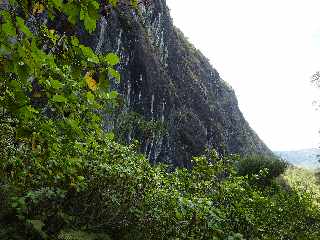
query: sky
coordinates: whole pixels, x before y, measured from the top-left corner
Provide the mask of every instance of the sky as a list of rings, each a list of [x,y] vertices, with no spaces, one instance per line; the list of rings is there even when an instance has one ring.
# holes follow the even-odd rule
[[[311,77],[316,71],[320,71],[320,0],[199,0],[195,1],[187,0],[167,0],[168,5],[175,25],[182,30],[191,43],[205,55],[219,72],[221,77],[231,85],[236,93],[240,108],[250,125],[271,150],[295,150],[320,147],[320,111],[317,111],[313,102],[320,99],[320,90],[311,84]]]

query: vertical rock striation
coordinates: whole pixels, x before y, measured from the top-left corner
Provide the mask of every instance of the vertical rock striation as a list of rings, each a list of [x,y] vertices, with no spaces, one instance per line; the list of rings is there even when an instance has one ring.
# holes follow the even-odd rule
[[[163,135],[150,134],[148,138],[141,139],[142,143],[142,150],[149,158],[151,162],[166,162],[181,166],[189,166],[191,156],[203,154],[206,148],[214,148],[221,153],[257,154],[270,155],[270,151],[250,127],[239,110],[237,100],[233,90],[219,75],[206,58],[190,44],[179,30],[174,27],[165,0],[154,0],[147,4],[139,3],[139,8],[135,10],[120,2],[118,9],[112,10],[102,15],[96,33],[91,36],[81,36],[82,40],[95,49],[97,53],[116,52],[121,58],[119,69],[122,78],[121,83],[115,86],[120,92],[125,100],[122,112],[135,111],[149,120],[157,120],[164,124],[166,131]],[[132,131],[128,131],[127,136],[128,141],[136,137]]]

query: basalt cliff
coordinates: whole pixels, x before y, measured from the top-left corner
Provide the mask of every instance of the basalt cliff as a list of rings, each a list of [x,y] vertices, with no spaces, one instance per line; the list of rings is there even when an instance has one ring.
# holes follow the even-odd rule
[[[116,52],[121,60],[118,70],[121,74],[121,80],[119,84],[114,83],[114,87],[123,95],[123,105],[119,114],[137,113],[146,120],[160,123],[164,129],[160,135],[153,132],[142,134],[135,124],[125,127],[125,140],[129,142],[137,138],[141,144],[141,151],[147,155],[151,162],[163,162],[181,166],[189,166],[192,156],[200,155],[204,153],[206,149],[215,149],[220,153],[257,154],[268,155],[272,153],[250,127],[239,109],[234,91],[219,75],[216,69],[210,65],[209,61],[193,46],[173,24],[169,10],[164,0],[140,1],[138,9],[134,9],[120,1],[117,8],[107,8],[103,10],[95,33],[90,35],[81,31],[81,27],[79,27],[78,35],[82,42],[92,47],[96,53]],[[121,121],[117,117],[112,125],[116,126]],[[105,127],[113,127],[109,125]]]

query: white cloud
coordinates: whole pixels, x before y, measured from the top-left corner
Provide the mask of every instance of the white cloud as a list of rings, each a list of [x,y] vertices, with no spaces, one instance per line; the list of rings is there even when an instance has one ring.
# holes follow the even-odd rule
[[[320,16],[318,12],[320,8],[320,1],[316,0],[205,0],[199,1],[167,0],[175,25],[181,29],[194,45],[206,55],[222,77],[232,85],[238,97],[240,108],[251,125],[272,150],[286,150],[313,147],[319,146],[320,113],[315,111],[312,105],[312,101],[318,99],[320,91],[310,85],[310,77],[315,71],[320,70]]]

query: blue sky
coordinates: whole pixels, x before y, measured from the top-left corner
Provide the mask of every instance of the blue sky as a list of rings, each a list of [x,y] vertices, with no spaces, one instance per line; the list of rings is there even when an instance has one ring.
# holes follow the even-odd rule
[[[311,102],[320,99],[320,90],[311,85],[310,78],[315,71],[320,71],[320,0],[203,0],[199,1],[173,0],[167,0],[175,26],[179,27],[192,43],[203,52],[220,74],[235,90],[239,103],[240,108],[251,126],[272,150],[293,150],[316,147],[320,147],[320,112],[315,110]]]

